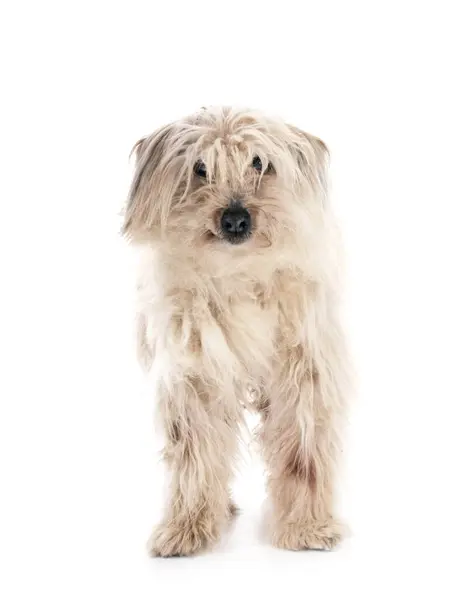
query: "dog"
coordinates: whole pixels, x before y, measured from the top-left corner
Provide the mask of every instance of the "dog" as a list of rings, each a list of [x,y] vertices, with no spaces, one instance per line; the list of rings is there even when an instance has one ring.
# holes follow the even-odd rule
[[[192,554],[215,545],[236,509],[229,492],[244,420],[244,403],[248,390],[260,415],[259,439],[268,473],[268,492],[271,508],[267,527],[272,544],[282,549],[331,549],[341,541],[345,528],[335,515],[336,460],[341,453],[340,433],[347,402],[348,363],[345,339],[339,316],[341,251],[339,228],[330,206],[327,181],[329,153],[322,140],[278,119],[251,110],[219,107],[205,109],[164,127],[138,141],[134,147],[135,169],[124,213],[123,233],[141,254],[137,291],[137,352],[158,400],[166,438],[164,455],[171,473],[170,496],[162,523],[155,529],[148,543],[150,555],[167,557]]]

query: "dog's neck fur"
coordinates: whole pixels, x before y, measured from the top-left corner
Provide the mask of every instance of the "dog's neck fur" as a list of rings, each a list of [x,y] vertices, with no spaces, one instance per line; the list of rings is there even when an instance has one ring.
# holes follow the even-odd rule
[[[275,281],[280,274],[290,273],[290,278],[302,283],[319,281],[320,277],[319,264],[305,256],[293,251],[276,252],[276,261],[272,262],[268,252],[255,251],[254,256],[246,249],[234,249],[231,257],[226,261],[226,253],[215,251],[198,256],[195,250],[174,254],[173,249],[160,245],[146,248],[145,254],[151,265],[150,269],[155,275],[160,291],[171,296],[180,292],[189,292],[200,297],[205,297],[207,303],[212,301],[214,296],[220,296],[226,299],[251,300],[259,295],[264,296],[272,293]]]

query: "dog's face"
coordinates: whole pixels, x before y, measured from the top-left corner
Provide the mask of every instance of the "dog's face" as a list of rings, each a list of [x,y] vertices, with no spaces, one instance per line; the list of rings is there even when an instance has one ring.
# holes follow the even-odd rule
[[[124,232],[132,239],[138,241],[167,240],[173,248],[196,250],[203,256],[204,250],[226,252],[248,252],[280,245],[306,226],[310,234],[311,219],[326,208],[326,180],[327,150],[320,140],[282,122],[248,111],[238,111],[228,108],[204,110],[190,117],[167,126],[136,143],[136,168],[125,215]]]

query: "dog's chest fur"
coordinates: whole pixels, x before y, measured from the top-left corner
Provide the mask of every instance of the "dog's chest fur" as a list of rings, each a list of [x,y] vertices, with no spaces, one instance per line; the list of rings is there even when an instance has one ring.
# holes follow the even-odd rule
[[[139,286],[139,312],[141,316],[141,327],[139,343],[145,363],[160,377],[179,380],[184,377],[202,372],[215,382],[250,381],[269,376],[280,339],[295,328],[287,320],[297,312],[297,306],[286,306],[284,300],[285,274],[272,272],[263,277],[252,277],[252,273],[237,273],[235,277],[215,278],[193,273],[180,273],[177,277],[174,271],[156,270],[153,262],[150,269],[145,270]],[[295,290],[291,289],[287,297],[297,304]]]

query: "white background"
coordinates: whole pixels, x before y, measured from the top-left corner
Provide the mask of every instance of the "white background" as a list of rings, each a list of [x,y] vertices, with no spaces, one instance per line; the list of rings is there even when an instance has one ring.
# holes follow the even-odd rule
[[[467,598],[467,358],[468,162],[466,5],[463,1],[223,2],[49,2],[3,3],[1,18],[1,261],[0,568],[0,596],[6,600],[21,598],[78,599],[235,598],[281,596],[309,598]],[[150,560],[145,553],[146,537],[161,514],[163,471],[158,461],[159,440],[152,427],[153,402],[145,389],[133,353],[133,263],[125,243],[118,237],[119,215],[131,175],[128,153],[138,137],[205,104],[245,104],[277,114],[325,139],[331,149],[335,207],[342,220],[348,252],[348,323],[361,384],[352,415],[342,507],[355,535],[336,553],[287,553],[267,547],[258,536],[263,497],[262,465],[253,457],[242,466],[236,492],[243,511],[223,545],[211,554],[192,559]]]

